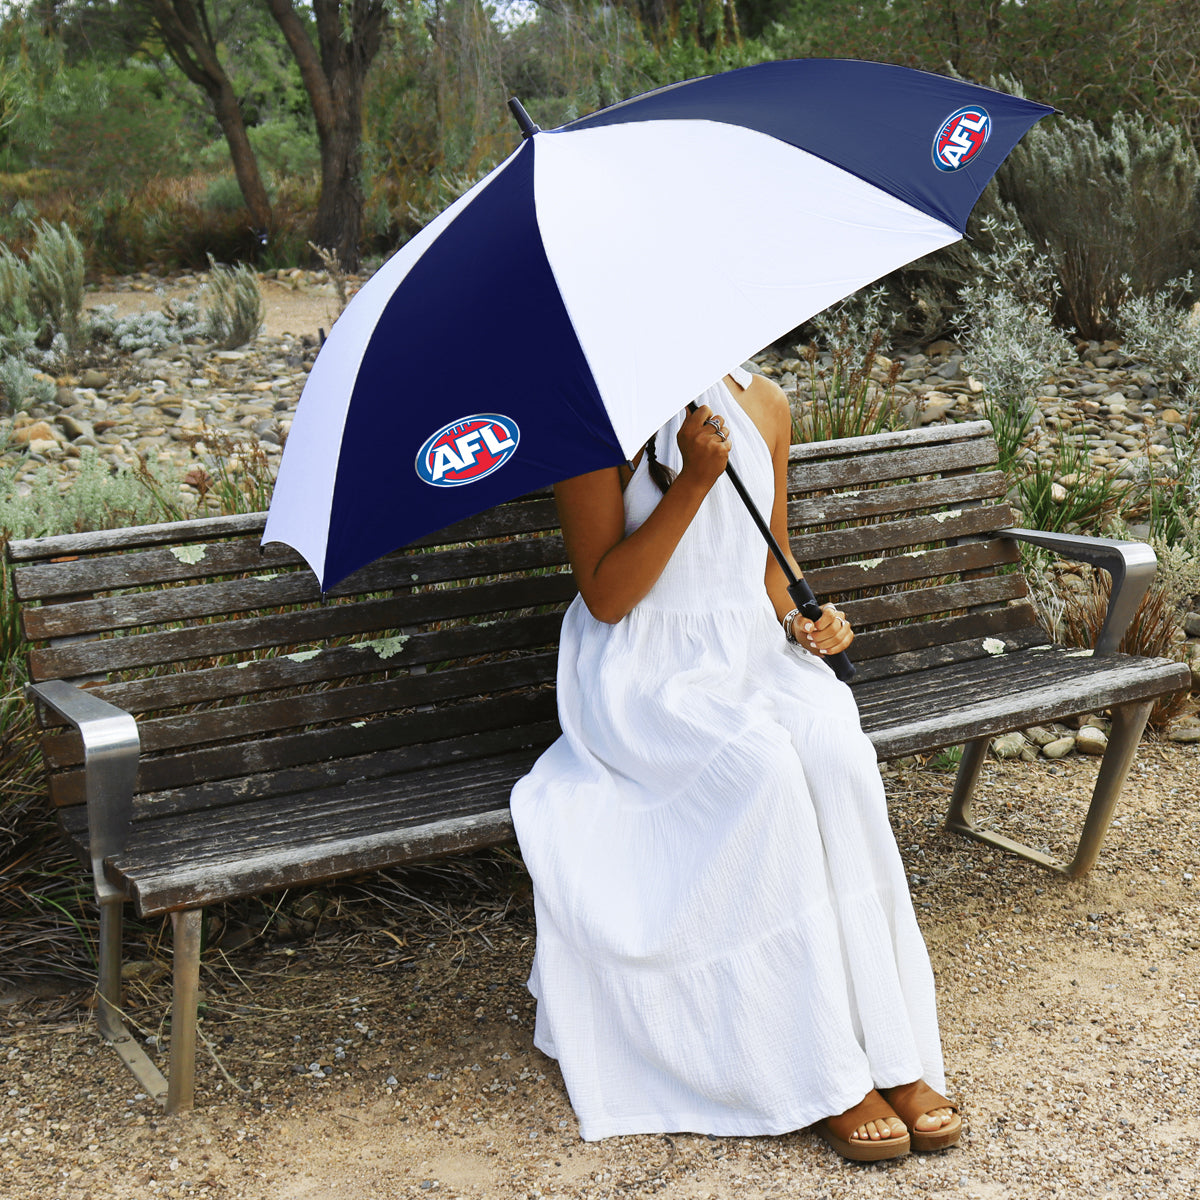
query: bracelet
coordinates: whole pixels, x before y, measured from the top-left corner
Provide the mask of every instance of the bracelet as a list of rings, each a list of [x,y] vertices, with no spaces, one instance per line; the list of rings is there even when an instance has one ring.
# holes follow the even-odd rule
[[[800,613],[799,608],[793,608],[782,620],[783,628],[787,642],[794,645],[800,644],[794,634],[792,625],[794,620]]]

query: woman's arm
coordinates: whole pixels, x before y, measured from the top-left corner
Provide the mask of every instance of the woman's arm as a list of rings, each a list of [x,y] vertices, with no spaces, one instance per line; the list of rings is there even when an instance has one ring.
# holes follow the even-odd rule
[[[566,548],[576,583],[591,614],[603,622],[614,623],[626,616],[654,585],[712,485],[724,470],[731,444],[704,422],[713,414],[710,408],[702,405],[686,417],[677,437],[683,460],[683,468],[652,513],[636,531],[625,537],[623,500],[618,468],[609,468],[568,479],[555,485],[555,495]]]
[[[771,530],[797,577],[803,576],[790,550],[787,514],[787,479],[788,453],[791,443],[791,415],[785,394],[777,385],[760,376],[754,376],[752,384],[743,394],[743,404],[756,422],[771,450],[775,484],[774,497],[770,521]],[[793,620],[793,633],[809,650],[824,655],[844,650],[854,641],[854,632],[844,615],[831,604],[825,604],[824,615],[816,624],[801,616]],[[781,622],[796,606],[787,592],[787,580],[774,555],[768,552],[764,582],[777,616]]]

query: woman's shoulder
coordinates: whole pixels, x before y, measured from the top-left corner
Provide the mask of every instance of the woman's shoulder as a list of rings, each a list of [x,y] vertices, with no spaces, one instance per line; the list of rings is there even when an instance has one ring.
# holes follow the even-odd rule
[[[791,412],[786,395],[779,385],[764,376],[755,374],[750,377],[750,384],[743,390],[738,398],[742,407],[755,423],[770,446],[774,447],[781,437],[785,447],[790,443],[791,427]]]

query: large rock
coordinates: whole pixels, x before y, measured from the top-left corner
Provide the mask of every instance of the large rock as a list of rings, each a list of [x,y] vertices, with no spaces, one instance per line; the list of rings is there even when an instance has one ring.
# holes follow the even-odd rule
[[[1084,725],[1079,730],[1075,738],[1075,747],[1079,752],[1094,756],[1099,756],[1104,754],[1108,744],[1107,736],[1102,729],[1089,725]]]

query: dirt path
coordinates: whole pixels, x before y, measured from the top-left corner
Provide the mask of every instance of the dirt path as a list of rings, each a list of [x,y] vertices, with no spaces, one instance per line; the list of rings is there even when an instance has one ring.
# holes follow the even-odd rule
[[[291,283],[272,278],[260,279],[265,309],[264,333],[273,338],[287,333],[317,337],[319,328],[330,329],[338,311],[338,298],[334,284],[324,281],[322,273],[302,272],[292,277]],[[85,302],[87,308],[115,304],[118,317],[142,310],[159,311],[168,300],[201,300],[202,278],[189,276],[182,280],[174,279],[154,280],[142,275],[127,282],[118,290],[101,289],[89,292]]]
[[[741,1197],[981,1200],[1086,1197],[1152,1200],[1200,1196],[1194,1129],[1200,1094],[1200,942],[1195,929],[1195,878],[1200,840],[1200,748],[1153,742],[1143,745],[1099,865],[1088,878],[1074,883],[940,829],[952,775],[909,770],[888,777],[892,817],[936,973],[951,1091],[963,1099],[969,1128],[958,1149],[875,1167],[850,1167],[804,1131],[777,1138],[709,1138],[686,1133],[581,1142],[557,1067],[531,1047],[533,1007],[524,986],[535,935],[526,879],[510,860],[452,868],[484,882],[442,895],[430,878],[406,875],[389,885],[270,898],[257,924],[234,929],[206,956],[204,1030],[213,1054],[201,1048],[196,1110],[165,1120],[100,1042],[86,1013],[50,1001],[0,1016],[0,1196],[7,1200],[145,1200],[163,1196],[247,1200],[378,1200],[435,1195],[480,1200],[665,1196],[682,1200]],[[979,813],[1015,835],[1060,854],[1089,797],[1095,762],[1072,758],[1058,763],[990,763],[980,789]],[[166,983],[130,986],[127,1005],[146,1036],[160,1031],[169,1011]],[[150,980],[167,965],[162,946],[141,947],[137,978]],[[318,922],[315,935],[287,941],[282,935],[306,913]]]

